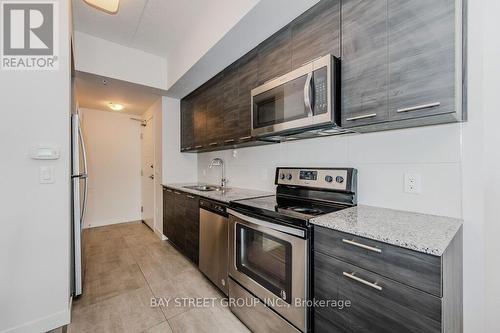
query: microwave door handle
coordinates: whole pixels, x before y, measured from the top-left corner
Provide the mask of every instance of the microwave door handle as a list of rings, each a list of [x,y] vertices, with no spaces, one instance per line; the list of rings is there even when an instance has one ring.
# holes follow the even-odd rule
[[[305,106],[308,110],[308,116],[311,117],[313,116],[313,111],[311,93],[312,75],[314,74],[311,72],[309,73],[308,73],[306,81],[304,87],[304,102]]]

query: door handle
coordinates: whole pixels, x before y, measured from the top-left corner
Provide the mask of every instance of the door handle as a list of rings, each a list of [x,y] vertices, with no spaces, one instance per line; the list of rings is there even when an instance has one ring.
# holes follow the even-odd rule
[[[379,253],[382,253],[382,250],[378,248],[374,247],[359,243],[353,240],[343,239],[342,238],[342,242],[361,248],[371,251]]]
[[[380,291],[382,291],[383,288],[376,283],[373,283],[365,280],[356,276],[354,272],[352,273],[343,272],[343,276],[344,276],[351,279],[370,287]]]
[[[149,178],[153,180],[154,179],[154,175],[150,175]]]
[[[311,94],[311,93],[312,72],[311,71],[307,76],[306,82],[304,88],[304,103],[305,105],[308,109],[308,116],[310,117],[314,116],[313,115],[312,101]]]

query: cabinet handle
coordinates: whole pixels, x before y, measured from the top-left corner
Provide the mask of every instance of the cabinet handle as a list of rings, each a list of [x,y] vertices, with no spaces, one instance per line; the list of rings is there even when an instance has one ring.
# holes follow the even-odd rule
[[[247,140],[252,138],[252,136],[246,136],[244,137],[240,137],[239,140]]]
[[[180,195],[182,193],[175,191],[174,192],[174,193]]]
[[[198,149],[203,147],[203,145],[199,145],[194,147],[196,148],[194,149]]]
[[[383,252],[382,251],[382,250],[378,248],[366,245],[350,240],[346,239],[342,239],[342,242],[355,246],[368,250],[379,253]]]
[[[172,190],[168,189],[165,190],[168,192],[172,192]]]
[[[184,148],[185,150],[189,150],[193,148],[190,146]]]
[[[375,117],[378,115],[375,113],[370,113],[372,114],[368,114],[354,117],[347,118],[346,121],[352,121],[364,119],[369,118]]]
[[[354,275],[355,274],[354,272],[352,273],[343,272],[343,274],[344,276],[354,280],[368,286],[380,291],[382,291],[382,287],[376,284],[377,283],[372,283],[365,280]]]
[[[397,109],[397,112],[400,113],[414,111],[425,109],[432,108],[440,106],[440,102],[434,102],[436,103],[432,103],[415,106],[406,108],[403,108]]]
[[[195,197],[190,195],[186,195],[187,197],[191,199],[195,199]]]
[[[219,143],[217,142],[213,142],[208,144],[211,146],[215,146]]]
[[[227,143],[231,143],[235,141],[235,139],[228,139],[230,140],[226,140],[223,142]]]

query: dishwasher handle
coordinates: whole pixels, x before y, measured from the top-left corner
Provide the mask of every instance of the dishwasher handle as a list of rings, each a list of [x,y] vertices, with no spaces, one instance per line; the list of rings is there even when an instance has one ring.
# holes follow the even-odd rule
[[[227,217],[229,216],[227,212],[227,206],[221,203],[210,200],[202,199],[201,198],[199,203],[200,209],[204,209],[211,212],[222,216]]]

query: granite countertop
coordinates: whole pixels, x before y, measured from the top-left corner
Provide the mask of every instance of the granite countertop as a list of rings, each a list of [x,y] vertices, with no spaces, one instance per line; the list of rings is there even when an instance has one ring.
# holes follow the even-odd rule
[[[312,224],[386,243],[436,256],[441,256],[463,223],[460,219],[381,208],[369,206],[361,205],[317,217],[310,220]]]
[[[210,199],[216,200],[222,202],[228,203],[231,201],[252,198],[256,197],[273,195],[274,193],[264,191],[232,187],[228,187],[222,191],[199,191],[191,189],[185,188],[183,186],[204,185],[208,185],[210,184],[198,183],[169,183],[162,186],[193,194]]]

